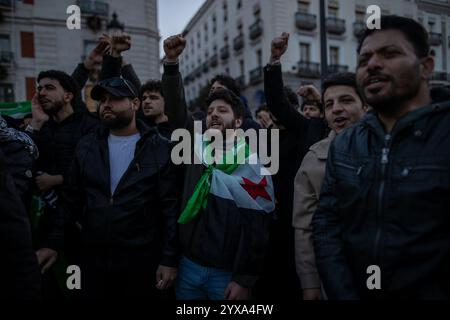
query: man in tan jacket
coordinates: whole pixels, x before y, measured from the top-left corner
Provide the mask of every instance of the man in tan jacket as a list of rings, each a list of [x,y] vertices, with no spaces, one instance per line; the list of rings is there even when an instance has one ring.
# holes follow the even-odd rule
[[[295,250],[296,270],[301,282],[304,300],[318,300],[322,298],[320,278],[316,267],[314,250],[312,238],[312,227],[311,222],[318,203],[321,188],[325,173],[329,147],[335,136],[358,121],[364,114],[366,110],[363,99],[357,91],[355,75],[351,73],[333,74],[322,83],[322,97],[326,120],[331,130],[328,137],[313,145],[305,156],[296,176],[294,184],[293,225],[295,229]],[[308,86],[300,89],[299,94],[305,96],[318,94],[314,87]]]

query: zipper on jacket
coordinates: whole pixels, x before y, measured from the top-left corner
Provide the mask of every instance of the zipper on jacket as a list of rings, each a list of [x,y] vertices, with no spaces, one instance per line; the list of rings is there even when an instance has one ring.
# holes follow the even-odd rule
[[[390,143],[392,138],[390,134],[386,134],[384,141],[384,146],[382,150],[381,161],[381,179],[380,186],[378,194],[377,219],[377,226],[374,245],[373,259],[376,261],[378,260],[379,250],[379,245],[381,234],[381,220],[382,215],[383,203],[385,184],[385,179],[387,168],[388,163],[389,165],[389,161]]]

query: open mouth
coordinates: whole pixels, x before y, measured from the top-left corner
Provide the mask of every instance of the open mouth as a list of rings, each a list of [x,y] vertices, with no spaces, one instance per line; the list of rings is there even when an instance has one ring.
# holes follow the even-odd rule
[[[334,124],[339,127],[340,127],[344,126],[347,122],[348,119],[344,117],[339,117],[334,120]]]
[[[385,77],[375,76],[367,79],[365,82],[366,89],[370,90],[370,91],[374,90],[378,90],[384,87],[388,81],[389,80]]]
[[[222,125],[220,122],[214,121],[212,122],[211,123],[210,128],[215,129],[219,129],[223,126]]]

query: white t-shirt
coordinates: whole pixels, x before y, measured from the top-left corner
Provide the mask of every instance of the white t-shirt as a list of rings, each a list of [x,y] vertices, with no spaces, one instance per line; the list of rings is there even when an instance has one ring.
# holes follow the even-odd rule
[[[134,157],[136,145],[140,138],[140,133],[130,136],[115,136],[110,134],[108,138],[109,155],[110,169],[110,182],[111,194],[114,194],[116,188],[121,178],[128,168]]]

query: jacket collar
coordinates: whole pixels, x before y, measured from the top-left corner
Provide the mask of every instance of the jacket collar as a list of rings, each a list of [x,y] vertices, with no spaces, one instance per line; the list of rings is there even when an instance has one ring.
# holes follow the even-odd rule
[[[425,133],[428,121],[430,115],[437,113],[448,111],[450,110],[450,91],[446,88],[436,88],[431,90],[432,103],[431,104],[408,113],[399,119],[395,125],[391,133],[392,137],[404,129],[412,126],[416,137],[420,138],[426,136],[422,133]],[[366,126],[372,129],[377,135],[384,136],[386,133],[376,111],[371,111],[363,117],[361,121],[362,125]]]
[[[320,160],[327,160],[328,158],[328,153],[331,142],[332,142],[336,135],[334,131],[332,130],[331,130],[327,138],[324,139],[313,145],[310,149],[312,151],[316,154],[316,157]]]
[[[142,120],[138,119],[136,119],[136,126],[139,133],[141,137],[140,141],[142,141],[146,139],[157,132],[156,128],[153,128],[146,125]],[[103,124],[102,124],[98,127],[97,132],[97,137],[100,139],[107,139],[109,135],[110,132],[108,127]]]

